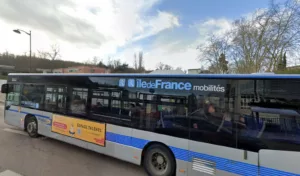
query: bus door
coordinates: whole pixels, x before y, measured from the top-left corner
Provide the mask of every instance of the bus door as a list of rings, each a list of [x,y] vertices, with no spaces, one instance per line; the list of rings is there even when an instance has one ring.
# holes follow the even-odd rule
[[[21,85],[19,84],[3,84],[1,90],[2,93],[6,93],[5,112],[5,122],[10,125],[23,127],[20,120],[22,117],[23,116],[19,113],[20,107],[20,103],[21,89]]]
[[[241,101],[239,89],[237,82],[231,82],[231,84],[226,86],[226,92],[200,92],[194,95],[192,94],[189,99],[189,107],[190,129],[189,152],[190,153],[189,160],[189,169],[188,171],[189,175],[200,175],[204,176],[209,175],[257,175],[258,167],[257,168],[258,158],[258,154],[253,152],[249,153],[242,149],[245,145],[240,144],[249,144],[249,140],[246,138],[241,138],[245,141],[239,141],[239,128],[243,129],[243,124],[237,123],[241,120],[242,121],[241,115],[242,111],[241,107]],[[242,166],[246,166],[252,169],[251,170],[245,169],[238,169]]]
[[[188,147],[188,137],[189,133],[187,111],[187,97],[174,94],[164,92],[162,93],[159,92],[155,94],[143,93],[139,93],[139,98],[140,104],[142,101],[141,107],[142,108],[138,107],[139,111],[143,114],[138,116],[142,118],[137,120],[139,125],[138,128],[145,129],[164,135],[158,135],[154,140],[165,143],[166,145],[171,146],[171,149],[176,157],[177,173],[184,175],[187,173],[187,169]],[[165,138],[164,134],[170,136]]]
[[[202,93],[197,95],[192,94],[189,98],[189,117],[190,121],[189,160],[189,164],[188,171],[189,175],[195,176],[218,175],[224,175],[229,174],[220,170],[220,164],[226,164],[229,168],[231,164],[227,158],[227,152],[233,152],[236,146],[234,129],[233,131],[231,120],[233,113],[229,111],[229,107],[225,107],[225,100],[223,94]],[[224,162],[220,162],[223,158]]]
[[[252,111],[256,114],[256,118],[258,123],[261,127],[256,137],[260,141],[259,160],[259,175],[293,175],[300,174],[299,162],[300,154],[300,114],[295,110],[291,109],[256,107],[252,107]]]
[[[46,86],[45,103],[45,108],[46,110],[55,112],[64,113],[66,112],[67,88],[66,86],[56,86],[52,85],[50,86]]]

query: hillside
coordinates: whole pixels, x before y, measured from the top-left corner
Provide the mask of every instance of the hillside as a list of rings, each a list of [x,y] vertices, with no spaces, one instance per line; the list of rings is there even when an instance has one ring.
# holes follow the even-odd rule
[[[37,68],[42,69],[51,69],[69,67],[83,65],[82,63],[69,61],[57,60],[52,61],[48,59],[39,58],[35,56],[34,55],[31,59],[31,64],[32,72],[36,72],[35,71]],[[2,53],[1,55],[0,53],[0,65],[5,65],[14,66],[16,72],[28,72],[29,70],[30,64],[30,60],[28,56],[23,56],[6,53]]]

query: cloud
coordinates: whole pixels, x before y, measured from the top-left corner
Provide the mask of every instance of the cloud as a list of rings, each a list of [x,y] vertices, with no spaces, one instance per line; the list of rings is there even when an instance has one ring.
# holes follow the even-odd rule
[[[28,51],[28,36],[24,35],[16,35],[11,29],[20,28],[26,30],[32,30],[33,34],[32,41],[33,51],[40,50],[49,50],[50,45],[57,42],[61,48],[61,53],[62,59],[82,62],[95,56],[106,59],[109,55],[113,58],[119,58],[123,61],[133,65],[133,54],[143,49],[146,68],[153,70],[159,61],[176,67],[191,68],[199,68],[202,64],[197,61],[198,52],[195,47],[202,42],[205,42],[209,34],[222,35],[231,25],[231,21],[227,19],[223,18],[216,19],[212,18],[194,23],[189,26],[185,26],[181,24],[177,15],[166,11],[153,9],[155,5],[161,2],[161,0],[83,0],[27,0],[26,2],[15,0],[2,0],[0,3],[0,39],[0,52],[7,50],[16,54],[22,54]],[[151,42],[145,46],[145,41]],[[123,51],[119,51],[121,47]]]
[[[30,0],[25,2],[16,0],[2,0],[0,3],[0,14],[1,18],[10,23],[17,24],[21,26],[25,26],[28,28],[37,29],[46,32],[54,37],[74,43],[80,43],[100,45],[106,40],[104,36],[96,30],[94,26],[87,22],[82,19],[76,18],[67,14],[60,10],[61,7],[68,6],[71,8],[75,8],[75,5],[71,1],[65,0],[60,1],[56,0],[52,1],[46,0]],[[85,41],[88,39],[88,43]]]
[[[174,28],[180,25],[178,19],[174,14],[163,11],[151,11],[153,6],[161,1],[159,0],[100,0],[71,0],[27,0],[26,2],[15,0],[2,0],[0,3],[0,22],[2,23],[0,31],[4,41],[14,38],[19,44],[14,43],[8,44],[0,41],[0,50],[8,49],[10,51],[24,51],[27,44],[28,40],[24,35],[22,37],[12,34],[11,30],[15,28],[19,28],[33,31],[33,51],[45,48],[53,43],[57,43],[61,46],[62,58],[68,60],[83,61],[93,56],[106,56],[116,53],[118,48],[157,34],[168,29]]]
[[[181,26],[180,25],[179,20],[177,17],[170,13],[158,11],[158,15],[151,20],[151,21],[144,26],[149,29],[142,34],[133,38],[133,41],[139,40],[156,34],[167,29],[168,29]]]
[[[195,68],[200,68],[201,66],[205,66],[205,64],[199,62],[197,58],[199,54],[196,49],[199,44],[206,42],[208,37],[213,34],[216,35],[224,35],[231,27],[231,20],[223,18],[218,19],[209,19],[199,22],[193,24],[188,27],[184,27],[180,29],[172,31],[168,31],[160,33],[153,42],[148,48],[144,48],[141,46],[134,46],[134,47],[125,49],[122,53],[118,54],[116,57],[125,60],[125,58],[130,58],[129,64],[133,64],[133,53],[139,49],[144,51],[145,64],[146,68],[150,69],[154,69],[159,62],[171,65],[174,67],[180,67],[184,69]]]
[[[224,18],[215,19],[211,18],[213,19],[208,19],[204,21],[196,23],[195,23],[189,27],[197,29],[199,35],[197,40],[195,41],[199,44],[205,43],[206,41],[212,34],[216,36],[220,36],[225,35],[227,31],[229,31],[232,27],[232,21],[228,19]]]

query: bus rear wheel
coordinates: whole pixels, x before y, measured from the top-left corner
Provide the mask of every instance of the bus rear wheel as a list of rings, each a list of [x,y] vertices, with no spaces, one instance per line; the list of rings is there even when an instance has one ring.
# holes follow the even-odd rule
[[[162,145],[157,144],[153,144],[155,145],[151,145],[147,150],[144,159],[144,167],[149,176],[171,176],[175,175],[176,166],[174,157],[168,149]]]
[[[27,120],[26,118],[26,130],[29,136],[33,138],[37,138],[38,136],[38,126],[36,118],[34,116],[30,116],[30,118],[29,116]]]

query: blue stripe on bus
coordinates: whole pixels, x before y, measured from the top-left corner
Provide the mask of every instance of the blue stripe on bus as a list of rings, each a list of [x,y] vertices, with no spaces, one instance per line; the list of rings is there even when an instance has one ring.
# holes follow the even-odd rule
[[[275,169],[268,168],[264,167],[260,167],[260,173],[261,175],[265,175],[280,176],[299,176],[299,174],[295,174],[287,172],[275,170]]]
[[[22,113],[20,114],[25,114],[25,115],[29,114],[39,117],[49,119],[51,119],[51,117],[37,114],[25,112],[26,111],[20,111],[20,112],[17,110],[12,109],[8,109],[8,111]]]
[[[20,112],[18,110],[8,109],[8,111],[15,112]]]
[[[216,167],[217,169],[237,174],[242,175],[257,176],[258,174],[258,166],[251,164],[231,160],[223,158],[205,154],[186,150],[187,149],[176,148],[178,147],[169,146],[171,150],[174,154],[175,158],[181,160],[188,162],[192,162],[193,157],[195,157],[200,158],[205,160],[209,160],[216,163]],[[151,141],[147,140],[141,139],[123,135],[110,132],[106,132],[106,140],[109,141],[132,147],[138,148],[139,149],[143,149],[146,144]],[[297,174],[290,173],[282,171],[264,167],[260,167],[260,175],[266,176],[264,175],[281,176],[283,175],[288,176],[296,176]]]
[[[200,159],[209,160],[216,163],[216,167],[217,169],[241,175],[247,175],[251,176],[258,175],[258,166],[237,161],[230,160],[225,158],[218,157],[201,153],[191,151],[171,146],[169,146],[171,150],[174,154],[175,158],[181,160],[188,162],[192,162],[193,157],[202,158]],[[142,149],[151,141],[138,138],[128,136],[114,133],[110,132],[106,132],[106,140],[116,143],[140,149]],[[259,173],[263,176],[267,175],[278,176],[299,176],[299,175],[283,171],[273,169],[264,167],[260,167]],[[42,118],[51,119],[50,117],[37,114],[31,114]],[[9,111],[16,112],[20,112],[17,110],[9,109]],[[30,113],[22,111],[19,113],[28,114]]]

